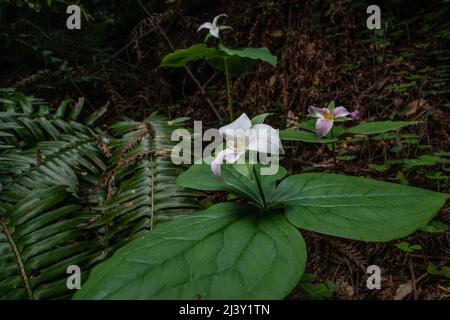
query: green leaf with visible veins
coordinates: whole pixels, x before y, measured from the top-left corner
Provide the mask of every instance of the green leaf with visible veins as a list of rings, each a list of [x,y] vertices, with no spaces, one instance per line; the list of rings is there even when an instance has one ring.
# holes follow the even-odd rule
[[[179,49],[174,52],[169,54],[164,57],[161,63],[161,67],[173,67],[171,68],[183,67],[190,62],[205,59],[216,55],[220,55],[220,53],[217,49],[208,47],[204,44],[197,44],[185,49]]]
[[[277,63],[277,57],[271,54],[269,50],[265,47],[261,48],[251,48],[235,49],[231,49],[220,45],[219,50],[223,52],[229,56],[238,56],[245,59],[260,60],[268,63],[274,67],[276,67]]]
[[[75,299],[282,299],[293,289],[301,278],[305,267],[306,255],[305,243],[299,232],[278,213],[260,212],[255,207],[234,203],[223,203],[211,207],[203,212],[166,223],[139,239],[134,240],[117,251],[110,259],[96,267],[92,272],[88,280],[75,295]]]
[[[355,134],[361,134],[365,135],[378,134],[397,130],[403,127],[413,125],[420,123],[419,121],[393,121],[387,120],[389,121],[377,121],[360,124],[350,128],[346,130],[346,133]]]
[[[331,174],[313,174],[301,174],[288,177],[280,183],[274,200],[282,203],[285,207],[287,217],[290,222],[299,228],[335,236],[357,240],[382,242],[400,238],[410,234],[427,223],[439,210],[445,203],[449,195],[422,189],[384,182],[366,178],[346,176]]]
[[[280,137],[282,140],[291,141],[301,141],[311,143],[329,143],[336,142],[339,140],[337,139],[320,138],[316,133],[300,130],[287,129],[285,130],[280,131]]]

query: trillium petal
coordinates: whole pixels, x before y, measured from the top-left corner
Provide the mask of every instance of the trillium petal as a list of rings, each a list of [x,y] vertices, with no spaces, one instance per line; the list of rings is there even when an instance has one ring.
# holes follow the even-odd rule
[[[350,113],[350,114],[353,120],[358,120],[361,116],[361,112],[358,110],[356,110]]]
[[[211,165],[211,169],[214,175],[218,177],[221,177],[221,166],[224,162],[224,161],[228,163],[233,163],[237,161],[240,156],[235,150],[229,149],[228,148],[218,153],[217,157],[212,161]]]
[[[317,108],[313,106],[310,106],[308,109],[309,113],[314,116],[315,116],[320,119],[323,119],[327,117],[330,113],[330,111],[326,108]]]
[[[249,139],[247,149],[258,152],[269,154],[283,154],[284,152],[278,131],[272,127],[266,124],[257,124],[250,129],[248,136]]]
[[[336,118],[340,117],[344,117],[350,114],[350,112],[344,107],[340,106],[340,107],[335,108],[333,112],[333,117]]]
[[[227,17],[229,16],[225,14],[221,14],[217,16],[213,19],[213,21],[212,25],[216,27],[217,27],[219,18],[223,17]]]
[[[209,31],[212,27],[212,24],[209,22],[207,22],[203,24],[198,28],[197,32],[198,31],[199,31],[203,29],[208,29]]]
[[[219,28],[214,26],[209,30],[209,31],[212,36],[216,38],[219,38]]]
[[[321,138],[328,134],[332,128],[334,120],[318,119],[316,123],[316,132]]]
[[[250,120],[247,115],[244,112],[242,115],[233,122],[227,125],[220,128],[219,131],[223,136],[227,136],[229,138],[236,136],[236,132],[239,131],[246,131],[250,129],[252,125]]]

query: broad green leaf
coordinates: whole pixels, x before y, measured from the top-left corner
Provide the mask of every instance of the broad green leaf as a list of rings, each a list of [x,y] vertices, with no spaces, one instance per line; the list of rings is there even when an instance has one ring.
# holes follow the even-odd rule
[[[179,49],[174,52],[169,54],[164,57],[161,63],[161,67],[173,67],[171,68],[184,67],[188,63],[192,61],[200,60],[208,58],[220,54],[218,50],[214,48],[210,48],[203,44],[196,44],[186,49]]]
[[[317,120],[316,118],[312,118],[314,119],[309,119],[301,122],[299,123],[299,127],[300,129],[304,129],[311,132],[315,133],[315,127]]]
[[[299,232],[281,215],[267,212],[258,212],[258,208],[235,203],[223,203],[211,207],[206,211],[166,223],[139,239],[134,240],[120,249],[109,259],[95,268],[91,273],[89,279],[75,295],[76,299],[282,299],[292,290],[301,278],[305,267],[306,255],[305,243]]]
[[[264,204],[258,186],[253,177],[253,173],[244,174],[235,168],[236,164],[223,164],[221,170],[223,178],[219,178],[213,175],[209,164],[204,163],[192,165],[189,169],[178,176],[177,181],[177,185],[182,187],[206,191],[227,191],[250,200],[261,206]],[[266,202],[270,203],[275,192],[276,182],[280,180],[286,175],[286,171],[283,167],[279,167],[277,174],[273,175],[259,175],[261,183],[263,187]],[[260,165],[256,164],[257,172],[259,172]]]
[[[366,178],[327,174],[316,174],[312,173],[295,175],[287,178],[280,183],[275,200],[281,202],[285,207],[286,215],[289,221],[299,228],[335,236],[357,240],[382,242],[400,238],[410,234],[427,223],[439,210],[445,203],[449,195],[421,189],[378,181]]]
[[[360,134],[367,135],[385,133],[385,132],[394,131],[406,126],[414,125],[419,123],[419,121],[393,121],[387,120],[389,121],[380,121],[370,122],[362,124],[357,125],[346,130],[346,133],[355,134]]]
[[[206,60],[209,65],[215,69],[225,73],[226,68],[225,67],[225,59],[226,59],[228,70],[230,74],[234,76],[238,76],[245,72],[255,65],[256,60],[251,59],[247,58],[243,58],[239,56],[229,56],[219,50],[219,54],[213,55],[207,58]]]
[[[251,48],[235,49],[231,49],[220,45],[219,50],[229,56],[238,56],[242,58],[254,60],[260,60],[268,63],[274,67],[276,67],[277,63],[277,57],[271,54],[267,48]]]
[[[306,131],[310,131],[315,133],[316,131],[316,124],[317,120],[315,117],[314,119],[310,119],[303,121],[298,124],[298,127],[301,129],[305,129]]]
[[[337,139],[319,138],[319,137],[316,133],[300,130],[287,129],[285,130],[281,130],[280,133],[280,137],[282,140],[293,141],[301,141],[311,143],[329,143],[336,142],[339,140]]]
[[[272,115],[272,113],[262,113],[264,114],[260,114],[252,118],[251,121],[252,125],[261,124],[263,124],[268,116]]]
[[[257,185],[249,176],[245,176],[234,168],[232,164],[224,164],[221,166],[222,178],[218,178],[212,173],[210,165],[205,163],[200,164],[194,164],[186,171],[179,175],[176,181],[177,185],[182,187],[206,191],[227,191],[237,195],[251,200],[258,204],[262,205],[262,199]]]

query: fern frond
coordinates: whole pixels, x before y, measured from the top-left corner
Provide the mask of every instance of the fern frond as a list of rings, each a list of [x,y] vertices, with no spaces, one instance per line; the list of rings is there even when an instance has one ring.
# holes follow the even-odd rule
[[[170,122],[165,117],[154,114],[142,122],[122,121],[112,127],[113,137],[90,126],[106,109],[101,109],[82,123],[80,119],[83,99],[75,103],[71,100],[64,100],[55,112],[39,101],[8,91],[5,111],[0,113],[0,299],[39,299],[68,298],[74,293],[67,288],[67,268],[72,265],[79,265],[85,278],[93,266],[126,242],[153,229],[157,223],[173,219],[197,209],[197,192],[177,187],[175,180],[182,169],[171,162],[170,154],[174,144],[170,139],[173,130],[181,127],[181,122]],[[72,103],[72,111],[67,109]]]
[[[87,274],[93,264],[104,257],[97,232],[89,226],[95,219],[95,212],[89,210],[88,193],[95,188],[106,167],[99,144],[100,134],[80,123],[50,114],[47,109],[32,104],[33,110],[25,108],[13,111],[9,105],[9,112],[0,113],[1,142],[11,147],[0,152],[0,261],[0,299],[40,299],[69,297],[73,292],[69,291],[66,284],[68,275],[65,270],[71,265],[77,265]]]
[[[181,123],[175,123],[162,116],[154,114],[142,122],[122,121],[112,126],[113,134],[116,138],[110,144],[112,151],[109,170],[106,176],[106,182],[109,192],[109,199],[104,206],[100,207],[102,218],[96,222],[96,226],[104,226],[105,238],[114,247],[153,229],[157,223],[174,219],[191,212],[198,207],[196,200],[197,192],[177,187],[175,181],[181,170],[179,166],[175,166],[171,161],[170,156],[174,144],[171,140],[172,131],[180,127]]]
[[[27,196],[23,197],[8,198],[9,207],[0,214],[0,250],[2,254],[2,259],[0,263],[0,298],[5,299],[39,299],[60,297],[69,294],[66,284],[67,275],[66,271],[68,266],[75,264],[83,270],[87,270],[100,257],[100,245],[85,235],[87,227],[92,215],[84,213],[80,205],[68,204],[77,202],[63,186],[55,186],[30,192]]]

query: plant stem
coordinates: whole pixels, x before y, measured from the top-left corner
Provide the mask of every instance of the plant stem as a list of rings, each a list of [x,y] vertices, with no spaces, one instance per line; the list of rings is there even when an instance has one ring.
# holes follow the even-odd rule
[[[262,186],[256,171],[255,166],[252,166],[253,174],[254,178],[256,182],[261,195],[262,200],[263,204],[263,208],[266,209],[267,209],[267,205],[265,197]]]
[[[224,58],[224,62],[226,81],[227,96],[228,102],[228,107],[231,123],[234,119],[233,108],[233,104],[231,94],[231,80],[228,65],[228,58]]]
[[[332,142],[332,146],[333,160],[334,168],[334,172],[337,173],[337,168],[336,151],[336,143],[334,142]],[[333,128],[331,131],[331,138],[334,139],[334,137]]]

